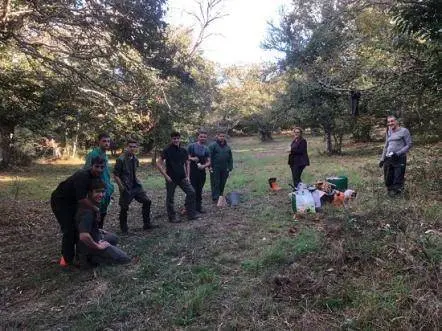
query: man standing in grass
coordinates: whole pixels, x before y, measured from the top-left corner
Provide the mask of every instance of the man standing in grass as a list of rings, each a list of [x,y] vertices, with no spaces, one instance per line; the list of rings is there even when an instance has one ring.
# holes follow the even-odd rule
[[[76,225],[79,236],[79,240],[77,246],[77,253],[81,263],[89,263],[93,265],[104,264],[122,264],[129,263],[130,259],[127,254],[116,246],[118,239],[116,235],[99,229],[99,219],[100,215],[96,211],[100,205],[101,201],[105,194],[105,184],[101,179],[97,178],[90,183],[88,190],[87,199],[82,200],[79,204],[78,210],[76,216]]]
[[[90,168],[92,159],[98,156],[105,160],[105,166],[104,170],[101,175],[101,179],[105,184],[106,188],[105,190],[105,194],[100,204],[100,213],[99,228],[102,229],[104,224],[104,220],[106,216],[108,207],[110,203],[112,195],[114,191],[114,186],[111,182],[111,178],[108,163],[108,158],[106,152],[110,147],[110,136],[106,133],[101,133],[98,137],[98,147],[94,148],[92,151],[87,154],[84,169]]]
[[[126,150],[122,155],[117,158],[113,173],[114,175],[114,179],[118,186],[120,191],[120,195],[119,204],[121,208],[119,218],[121,231],[126,234],[128,231],[127,219],[129,206],[133,199],[142,204],[142,209],[143,229],[146,230],[153,228],[150,217],[151,201],[148,197],[136,175],[136,170],[139,166],[139,161],[135,155],[138,148],[138,143],[134,140],[128,140]]]
[[[171,143],[162,151],[161,156],[157,161],[157,167],[166,180],[166,191],[167,189],[166,205],[169,222],[180,222],[176,218],[176,213],[174,209],[174,196],[177,185],[186,193],[185,206],[188,220],[196,220],[195,201],[195,191],[190,182],[190,169],[188,154],[187,150],[180,146],[180,133],[176,132],[171,132]],[[164,168],[164,163],[166,164],[166,168]]]
[[[99,178],[105,167],[105,160],[98,156],[92,159],[90,168],[86,170],[80,170],[59,184],[55,191],[51,194],[51,208],[59,224],[63,234],[62,241],[62,257],[60,261],[60,265],[65,266],[73,263],[75,255],[75,246],[78,239],[78,235],[75,224],[75,217],[79,203],[86,205],[98,213],[99,209],[96,205],[91,203],[87,198],[88,190],[91,183],[94,178]]]
[[[207,140],[207,132],[202,130],[198,132],[197,142],[193,143],[189,145],[187,150],[189,154],[190,166],[190,180],[192,185],[195,190],[196,196],[196,209],[200,214],[205,212],[202,208],[202,191],[206,181],[206,168],[210,166],[210,152],[207,146],[205,145]]]
[[[407,128],[400,127],[396,117],[391,115],[387,117],[387,122],[388,130],[387,128],[386,140],[381,159],[379,163],[379,167],[383,167],[384,173],[384,180],[388,191],[388,195],[392,197],[401,194],[403,190],[406,165],[406,155],[410,148],[411,148],[412,142],[411,136]]]
[[[233,159],[231,150],[227,143],[224,132],[218,132],[216,141],[212,143],[209,147],[211,164],[211,175],[210,175],[212,191],[212,198],[213,202],[217,202],[220,196],[223,196],[224,192],[225,185],[228,177],[233,168]]]

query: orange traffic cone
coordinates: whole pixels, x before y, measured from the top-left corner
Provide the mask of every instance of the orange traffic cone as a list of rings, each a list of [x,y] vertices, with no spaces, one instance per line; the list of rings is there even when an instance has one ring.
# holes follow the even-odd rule
[[[269,178],[268,183],[269,181],[270,189],[273,191],[277,191],[281,190],[281,186],[280,188],[277,182],[276,183],[276,178]]]
[[[68,264],[64,258],[63,255],[60,259],[59,264],[61,267],[67,267],[68,265]]]

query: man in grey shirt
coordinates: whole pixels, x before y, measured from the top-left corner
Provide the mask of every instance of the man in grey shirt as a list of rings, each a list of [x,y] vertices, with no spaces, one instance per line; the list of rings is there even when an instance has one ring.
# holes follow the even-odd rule
[[[406,154],[411,147],[412,143],[411,136],[408,129],[399,126],[398,122],[395,116],[387,116],[387,123],[388,129],[387,131],[386,140],[381,159],[380,158],[379,167],[383,167],[384,171],[384,180],[387,187],[389,197],[390,196],[395,196],[399,194],[403,191],[404,183],[404,178],[406,166]]]

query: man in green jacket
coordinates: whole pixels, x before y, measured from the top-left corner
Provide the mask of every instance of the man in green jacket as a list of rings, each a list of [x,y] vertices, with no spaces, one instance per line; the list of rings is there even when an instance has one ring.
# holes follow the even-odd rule
[[[105,133],[101,133],[98,137],[98,147],[94,148],[92,151],[87,154],[84,169],[87,169],[91,167],[91,160],[96,157],[100,157],[105,160],[105,166],[100,178],[105,184],[105,194],[100,204],[100,211],[99,228],[102,229],[104,224],[104,220],[107,213],[107,210],[111,200],[111,197],[114,191],[114,186],[111,182],[110,169],[109,171],[108,158],[106,152],[110,147],[110,138],[109,134]]]
[[[218,132],[216,141],[209,146],[211,165],[211,175],[210,175],[212,191],[212,198],[213,202],[217,202],[220,196],[224,195],[224,190],[227,179],[229,175],[233,168],[233,161],[232,154],[231,150],[226,141],[224,132]]]

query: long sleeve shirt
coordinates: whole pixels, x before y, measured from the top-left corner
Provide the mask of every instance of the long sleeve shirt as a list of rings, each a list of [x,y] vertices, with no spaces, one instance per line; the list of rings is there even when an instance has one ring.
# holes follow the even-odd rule
[[[412,141],[410,133],[408,129],[401,127],[395,131],[390,130],[387,132],[386,139],[381,159],[383,161],[387,155],[390,155],[391,153],[395,153],[398,155],[403,155],[408,152],[412,145]]]

